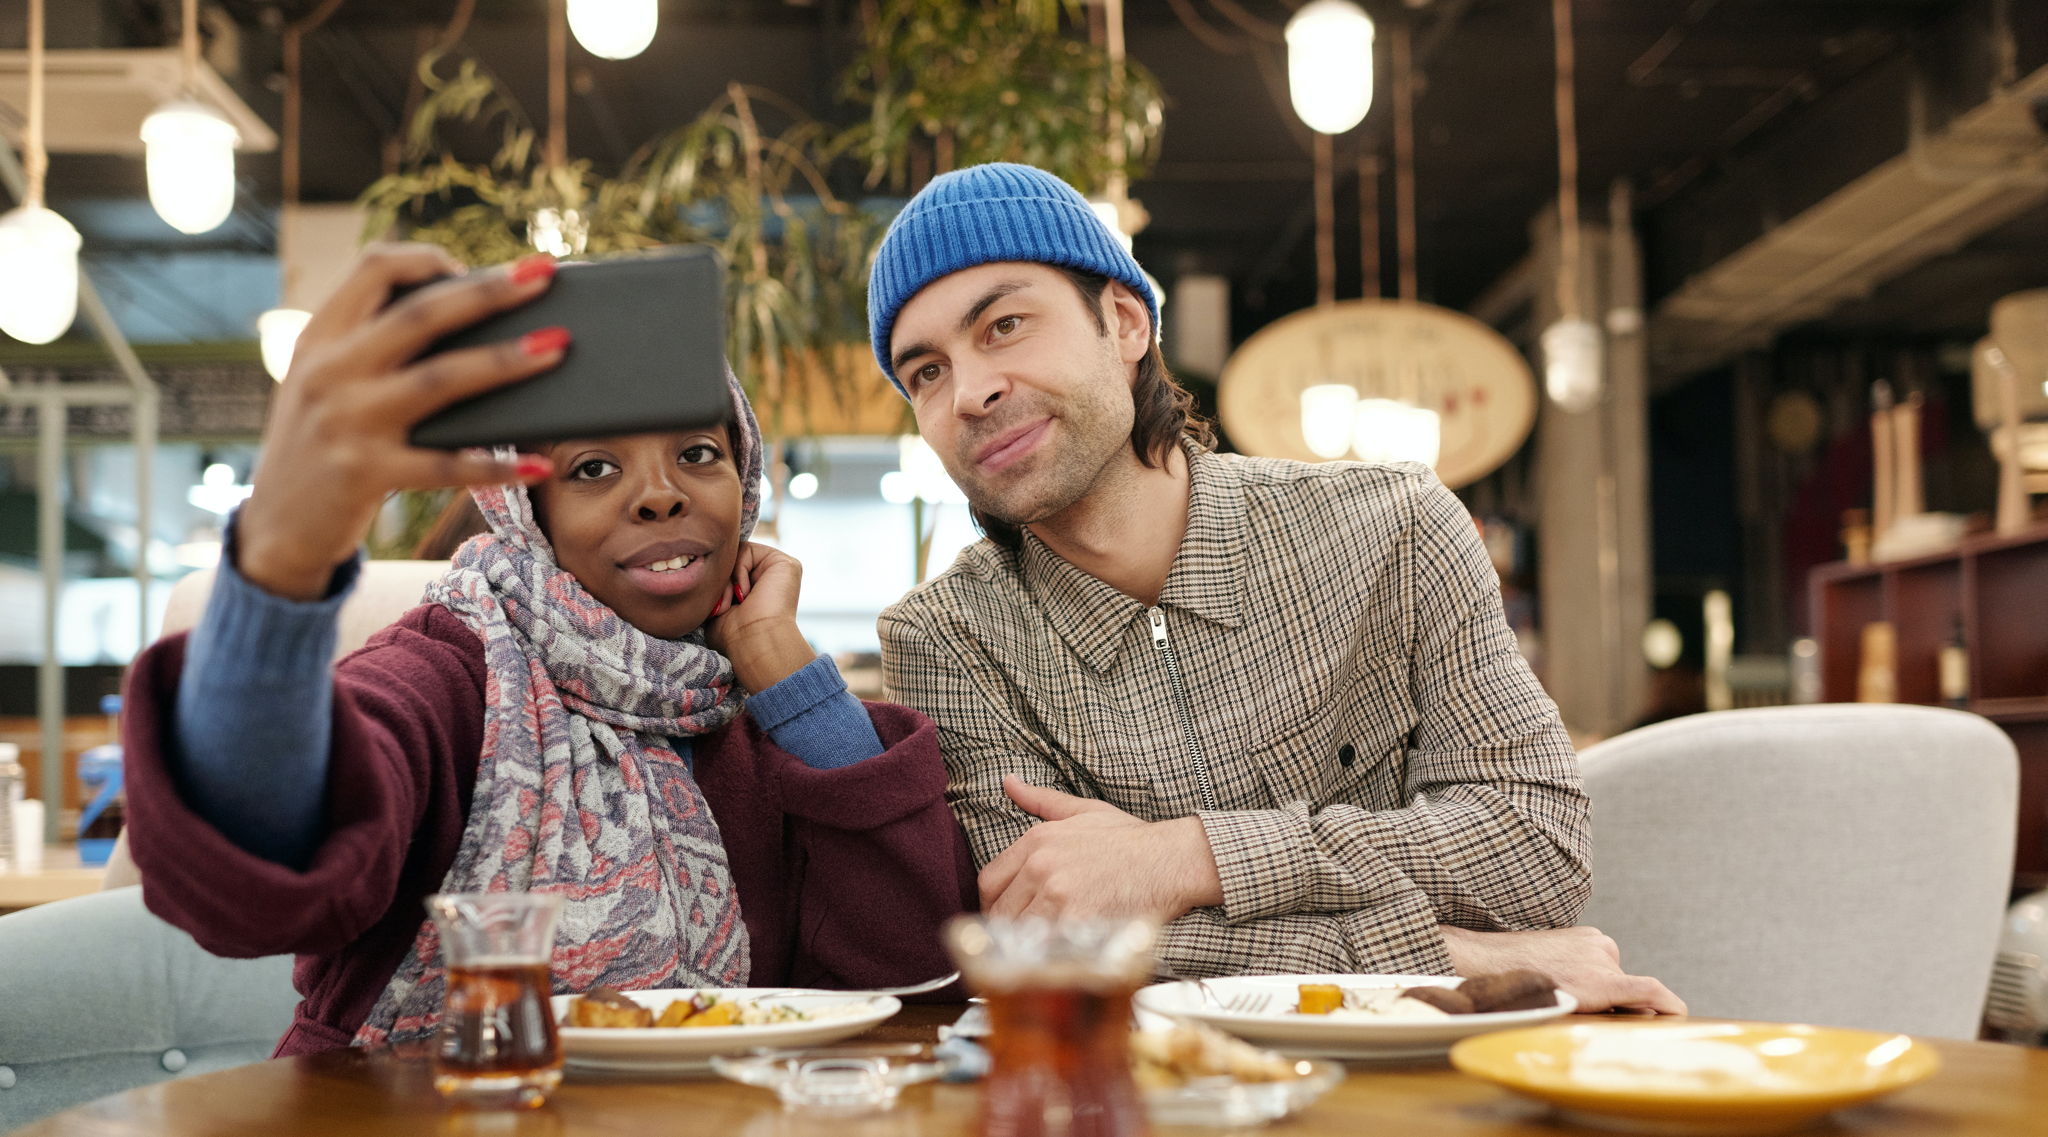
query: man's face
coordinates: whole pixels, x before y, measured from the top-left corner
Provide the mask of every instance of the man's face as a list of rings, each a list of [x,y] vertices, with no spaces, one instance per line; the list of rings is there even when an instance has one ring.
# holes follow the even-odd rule
[[[1131,387],[1134,365],[1150,344],[1149,313],[1135,296],[1114,282],[1103,294],[1101,322],[1065,274],[1035,263],[999,262],[962,270],[927,285],[900,310],[889,344],[892,369],[910,395],[921,434],[977,509],[1012,525],[1026,525],[1056,516],[1086,496],[1118,458],[1128,456],[1134,411]]]

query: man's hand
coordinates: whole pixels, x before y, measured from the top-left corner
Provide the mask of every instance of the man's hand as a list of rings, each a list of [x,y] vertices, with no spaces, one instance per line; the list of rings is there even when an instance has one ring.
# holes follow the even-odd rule
[[[1622,1009],[1681,1015],[1688,1013],[1685,1003],[1655,978],[1629,975],[1622,971],[1618,944],[1594,927],[1579,926],[1562,929],[1495,933],[1477,932],[1445,925],[1440,929],[1457,973],[1466,977],[1524,967],[1547,975],[1577,999],[1581,1014]]]
[[[1146,823],[1108,804],[1033,785],[1013,776],[1004,778],[1004,790],[1021,808],[1042,820],[980,872],[979,883],[983,911],[990,915],[1065,918],[1140,916],[1168,921],[1195,907],[1222,903],[1221,887],[1203,826],[1197,817]]]

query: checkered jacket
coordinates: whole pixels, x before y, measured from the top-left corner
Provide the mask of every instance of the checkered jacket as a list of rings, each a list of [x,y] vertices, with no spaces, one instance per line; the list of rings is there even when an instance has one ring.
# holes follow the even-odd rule
[[[1189,525],[1155,611],[1069,564],[1028,533],[1014,553],[986,540],[963,551],[952,567],[883,613],[879,622],[888,695],[934,718],[950,772],[949,799],[984,865],[1035,823],[1001,791],[1004,774],[1108,802],[1146,821],[1200,816],[1220,873],[1224,904],[1187,913],[1167,928],[1160,955],[1169,973],[1191,976],[1244,972],[1452,972],[1437,924],[1510,931],[1572,925],[1590,890],[1588,810],[1573,749],[1553,705],[1520,657],[1502,614],[1497,580],[1466,509],[1424,466],[1302,463],[1211,454],[1190,446]]]

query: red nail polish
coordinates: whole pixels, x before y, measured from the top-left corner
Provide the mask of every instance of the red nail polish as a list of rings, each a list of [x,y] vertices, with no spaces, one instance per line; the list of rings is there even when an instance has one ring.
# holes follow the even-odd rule
[[[521,480],[530,481],[546,477],[552,472],[552,462],[543,456],[529,454],[519,456],[515,466],[515,472]]]
[[[556,261],[550,254],[540,253],[527,256],[513,263],[509,271],[509,278],[516,284],[529,284],[552,276],[556,270]]]
[[[545,356],[564,351],[572,338],[567,328],[559,326],[554,326],[535,330],[524,335],[519,340],[522,351],[530,356]]]
[[[745,593],[735,585],[734,592],[734,603],[737,604],[743,602],[745,598]]]

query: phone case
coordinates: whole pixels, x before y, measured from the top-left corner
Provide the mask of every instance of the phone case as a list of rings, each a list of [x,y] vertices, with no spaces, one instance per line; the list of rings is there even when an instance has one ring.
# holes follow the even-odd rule
[[[416,445],[440,448],[530,444],[564,439],[695,428],[727,419],[730,413],[724,362],[723,266],[719,255],[710,247],[694,246],[596,261],[561,263],[549,291],[532,303],[492,317],[435,343],[429,353],[508,340],[544,327],[565,326],[573,338],[560,364],[547,373],[448,407],[416,425],[411,436]]]

